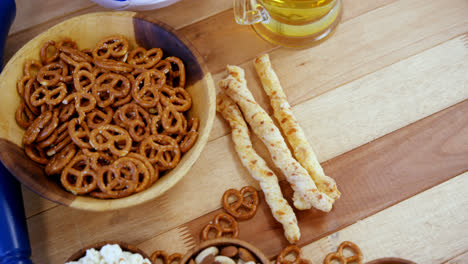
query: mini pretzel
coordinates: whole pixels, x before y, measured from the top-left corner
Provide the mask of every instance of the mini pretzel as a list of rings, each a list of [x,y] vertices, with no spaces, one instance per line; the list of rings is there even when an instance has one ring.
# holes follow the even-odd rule
[[[55,88],[51,89],[47,89],[47,88],[43,86],[38,89],[35,90],[31,96],[31,104],[36,107],[41,105],[46,104],[54,106],[60,104],[67,94],[67,91],[66,86],[63,82],[59,82]]]
[[[94,63],[98,66],[105,69],[110,71],[123,73],[127,73],[132,72],[133,68],[130,64],[123,62],[105,59],[95,59]]]
[[[88,62],[90,63],[93,62],[93,58],[89,55],[84,52],[72,47],[65,46],[61,46],[59,49],[61,53],[59,58],[67,57],[73,61],[69,62],[65,61],[73,66],[75,63]]]
[[[23,129],[27,129],[33,122],[36,117],[32,111],[26,106],[25,102],[21,102],[17,109],[16,113],[15,118],[19,126],[23,128]]]
[[[168,136],[164,135],[152,135],[140,143],[139,151],[143,156],[147,157],[149,161],[153,164],[158,164],[159,168],[164,169],[162,170],[169,169],[175,167],[178,163],[180,159],[180,149],[176,141],[172,138]]]
[[[28,77],[34,77],[37,75],[37,71],[39,71],[39,69],[43,67],[43,65],[40,61],[32,59],[33,60],[30,60],[26,61],[24,68],[24,75]],[[33,73],[32,69],[33,67],[37,68],[37,69],[36,73]]]
[[[302,254],[301,248],[300,248],[296,245],[289,245],[281,251],[276,260],[276,263],[281,264],[301,264],[303,263]],[[286,259],[286,257],[290,254],[294,254],[296,255],[294,260],[292,261]]]
[[[169,256],[168,255],[165,251],[159,250],[155,251],[154,251],[150,258],[150,259],[152,263],[156,264],[158,258],[162,260],[162,264],[171,264],[176,261],[177,261],[179,264],[183,256],[179,253],[174,253]]]
[[[114,113],[111,107],[107,107],[102,109],[95,108],[90,112],[87,114],[86,119],[87,124],[90,129],[94,129],[100,126],[110,124],[113,118]]]
[[[68,135],[69,133],[71,139],[78,147],[87,149],[92,147],[91,146],[89,142],[90,132],[88,127],[86,123],[82,122],[80,123],[78,118],[74,118],[68,122]]]
[[[212,229],[213,230],[217,233],[216,234],[215,238],[219,238],[225,234],[232,234],[233,239],[234,238],[238,238],[239,231],[238,222],[231,216],[223,212],[217,214],[214,219],[214,222],[212,221],[202,229],[202,239],[205,241],[209,239],[209,233]],[[227,222],[230,226],[224,227],[221,225],[221,221]]]
[[[89,138],[90,145],[97,150],[108,150],[112,153],[118,156],[123,156],[127,155],[130,150],[132,144],[132,140],[130,136],[126,130],[118,126],[107,124],[99,127],[91,131]]]
[[[115,161],[112,165],[123,172],[125,170],[135,176],[137,183],[136,187],[134,191],[139,192],[147,188],[152,180],[152,176],[148,168],[144,162],[139,159],[126,156],[127,157],[122,157]]]
[[[151,177],[151,181],[150,182],[151,184],[155,182],[159,177],[159,172],[158,168],[154,168],[153,166],[148,159],[144,156],[140,154],[132,152],[127,155],[127,157],[129,157],[137,159],[143,162],[148,169]]]
[[[124,76],[118,74],[112,73],[104,73],[97,78],[95,84],[92,88],[92,93],[96,99],[98,106],[104,108],[109,106],[114,103],[116,98],[122,98],[128,95],[130,91],[131,85],[128,79]]]
[[[63,122],[68,121],[75,112],[75,108],[74,104],[63,104],[63,101],[62,104],[58,107],[59,111],[59,115],[58,115],[60,123],[61,122]]]
[[[48,163],[49,161],[43,149],[37,148],[37,146],[31,145],[25,145],[24,150],[25,150],[25,154],[31,159],[36,162],[44,165]]]
[[[62,171],[60,179],[63,187],[74,194],[85,194],[90,192],[94,190],[97,186],[96,173],[90,166],[89,160],[87,156],[83,154],[80,154],[75,156],[69,164]]]
[[[356,263],[361,264],[363,263],[363,256],[361,251],[359,247],[355,244],[349,241],[343,241],[339,246],[336,252],[329,253],[325,258],[324,260],[324,264],[329,264],[333,261],[331,260],[336,260],[340,261],[341,264]],[[352,250],[352,251],[356,254],[348,257],[343,256],[343,251],[346,247]]]
[[[182,113],[178,112],[174,107],[169,106],[164,109],[162,113],[161,119],[161,123],[164,129],[167,134],[177,134],[182,133],[185,131],[184,126],[184,121],[187,121],[186,120]]]
[[[52,86],[56,85],[59,81],[65,81],[65,77],[68,75],[68,71],[67,66],[63,63],[58,62],[56,63],[51,63],[44,66],[38,71],[37,76],[37,80],[41,85],[46,86]]]
[[[41,60],[44,65],[47,64],[48,64],[56,60],[58,60],[57,59],[59,55],[57,47],[55,42],[51,40],[46,42],[45,42],[42,48],[41,49],[40,54]],[[51,56],[48,56],[49,48],[49,47],[53,47],[54,49]]]
[[[136,68],[141,68],[148,69],[156,65],[161,59],[163,55],[163,54],[162,50],[158,48],[154,48],[147,51],[147,50],[141,47],[138,47],[130,52],[128,56],[128,62]]]
[[[114,162],[115,158],[111,155],[105,152],[99,151],[94,151],[90,149],[82,149],[83,153],[89,158],[91,168],[96,171],[100,171],[103,167],[111,165]]]
[[[255,188],[251,186],[245,186],[239,191],[235,189],[229,189],[223,194],[222,201],[223,206],[226,211],[237,219],[240,220],[247,220],[253,217],[256,213],[259,202],[258,194]],[[238,199],[234,202],[229,204],[229,197],[234,196]],[[250,193],[252,196],[251,200],[246,200],[246,194]]]
[[[91,111],[96,107],[97,101],[95,97],[91,94],[86,92],[80,91],[78,91],[67,96],[63,101],[64,104],[68,104],[72,101],[74,101],[74,104],[76,112],[78,112],[79,116],[79,121],[81,122],[85,119],[85,114]]]
[[[112,165],[102,168],[99,172],[97,179],[98,185],[101,192],[95,192],[91,193],[92,196],[100,198],[120,198],[128,196],[135,192],[139,183],[140,185],[139,178],[141,173],[146,175],[145,180],[149,181],[149,175],[146,168],[146,174],[145,173],[145,168],[142,162],[128,157],[122,157],[115,161]]]
[[[74,86],[76,90],[81,91],[87,92],[91,90],[91,89],[95,84],[96,79],[94,75],[92,73],[92,65],[87,62],[82,62],[77,64],[76,63],[75,68],[73,74],[73,80]]]
[[[119,124],[123,127],[128,128],[129,133],[133,140],[137,142],[141,142],[150,135],[150,129],[151,119],[147,111],[140,106],[134,103],[130,103],[123,106],[116,111],[114,119]]]
[[[24,144],[32,144],[38,138],[39,134],[46,126],[52,119],[53,115],[51,111],[47,111],[36,118],[28,128],[24,134],[23,139]]]
[[[164,74],[156,70],[149,70],[142,73],[137,77],[135,79],[132,89],[132,96],[135,101],[141,106],[146,108],[150,108],[156,106],[159,100],[159,89],[162,87],[166,80],[166,78]]]
[[[63,148],[60,152],[53,156],[49,162],[47,164],[45,168],[45,171],[47,175],[52,175],[60,173],[64,167],[70,163],[70,162],[74,157],[77,151],[76,147],[77,146],[73,144],[69,144],[67,147]]]
[[[188,122],[188,126],[187,124],[188,130],[187,135],[185,135],[180,143],[180,148],[182,153],[188,152],[193,146],[195,143],[198,136],[199,119],[197,118],[191,118]]]
[[[184,88],[185,86],[185,67],[183,63],[179,58],[175,57],[167,57],[165,60],[171,63],[171,67],[169,72],[168,74],[169,76],[167,80],[170,85],[174,87],[179,87]],[[178,83],[175,82],[176,78],[178,78]]]
[[[128,52],[129,46],[128,41],[120,36],[111,36],[106,38],[105,38],[98,42],[95,49],[93,50],[92,54],[95,59],[108,59],[112,57],[117,58],[124,56]]]
[[[185,89],[177,87],[175,88],[171,88],[167,86],[165,86],[160,89],[160,99],[163,105],[165,106],[169,106],[173,107],[176,111],[183,112],[188,110],[191,108],[192,100],[190,95]]]

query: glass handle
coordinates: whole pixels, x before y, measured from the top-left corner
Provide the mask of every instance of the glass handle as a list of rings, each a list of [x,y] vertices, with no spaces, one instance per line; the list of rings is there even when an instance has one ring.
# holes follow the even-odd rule
[[[258,4],[256,0],[234,0],[234,13],[236,22],[241,25],[249,25],[259,23],[259,22],[266,23],[270,20],[270,16],[266,10],[262,5]]]

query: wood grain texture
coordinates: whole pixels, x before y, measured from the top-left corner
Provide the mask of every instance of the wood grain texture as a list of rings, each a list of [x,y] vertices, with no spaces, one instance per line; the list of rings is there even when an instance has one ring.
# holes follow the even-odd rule
[[[13,34],[23,30],[26,30],[32,26],[40,24],[68,13],[72,13],[82,9],[86,9],[96,5],[92,2],[88,0],[76,0],[65,3],[60,0],[36,0],[32,1],[28,0],[16,0],[17,11],[15,20],[8,34]]]
[[[426,191],[363,220],[359,221],[348,227],[308,245],[303,248],[304,255],[314,263],[321,263],[328,252],[335,251],[340,243],[347,240],[353,241],[361,248],[366,261],[386,257],[398,257],[411,260],[417,263],[431,264],[448,263],[466,264],[466,250],[468,246],[468,223],[465,216],[459,212],[460,208],[465,208],[468,204],[468,192],[466,188],[468,181],[468,172],[467,172]]]
[[[468,263],[468,252],[465,252],[445,262],[442,263],[446,264],[464,264]]]
[[[433,115],[328,161],[323,166],[327,174],[334,178],[342,190],[343,196],[335,204],[333,211],[327,214],[316,210],[295,211],[297,216],[302,235],[298,245],[306,245],[324,236],[365,218],[397,203],[443,182],[468,170],[468,143],[468,136],[468,100]],[[255,218],[250,221],[239,223],[240,233],[239,237],[259,247],[269,258],[273,258],[283,248],[289,244],[282,235],[282,228],[272,217],[266,204],[262,203],[258,213]],[[221,209],[204,216],[193,220],[185,225],[190,231],[196,242],[200,242],[200,231]],[[283,185],[283,195],[288,198],[292,198],[292,191],[288,185]]]
[[[465,51],[464,40],[458,38],[395,64],[393,69],[387,70],[383,69],[366,77],[365,81],[357,80],[339,88],[334,91],[309,100],[300,112],[293,109],[309,140],[316,149],[320,162],[334,157],[334,153],[343,153],[392,131],[443,109],[468,97],[466,87],[455,84],[465,81],[467,76],[457,77],[450,75],[454,72],[464,72],[466,57],[456,55]],[[225,136],[208,143],[199,159],[184,179],[165,195],[150,203],[123,211],[118,214],[102,214],[74,213],[70,224],[81,233],[81,241],[85,244],[104,239],[120,239],[135,244],[154,239],[155,243],[164,244],[164,240],[158,241],[158,235],[220,207],[220,198],[223,192],[230,188],[239,188],[246,185],[258,186],[245,169],[241,165],[235,154],[230,137]],[[431,74],[439,65],[449,73],[440,79],[447,81],[442,85],[437,82],[427,82],[422,85],[412,85],[413,80],[429,80],[438,76]],[[58,207],[33,217],[28,222],[63,214],[65,209]],[[56,245],[55,235],[50,235],[50,242],[36,245],[33,240],[33,253]],[[133,229],[131,233],[122,234],[120,226],[145,226],[141,229]],[[253,138],[254,146],[264,158],[266,151],[257,139]],[[387,92],[386,80],[392,80],[392,87],[399,88],[392,93]],[[400,72],[408,68],[406,77],[395,78],[394,70]],[[354,125],[347,118],[361,118],[361,121]],[[424,108],[413,102],[425,102]],[[379,117],[376,121],[373,115],[367,115],[373,112]],[[347,124],[338,130],[340,122]],[[64,230],[62,235],[66,237],[69,230]],[[364,130],[361,124],[367,124]],[[423,63],[427,60],[434,63]],[[433,100],[435,95],[439,100]],[[447,89],[446,84],[452,88]]]

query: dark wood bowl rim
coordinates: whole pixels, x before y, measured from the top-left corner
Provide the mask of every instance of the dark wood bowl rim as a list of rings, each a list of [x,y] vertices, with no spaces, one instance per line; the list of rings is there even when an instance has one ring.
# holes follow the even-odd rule
[[[391,257],[393,258],[382,258],[370,261],[365,264],[416,264],[415,262],[408,260],[399,258],[395,258]]]
[[[99,250],[104,246],[108,244],[118,244],[123,251],[128,251],[133,253],[137,253],[143,256],[143,258],[146,258],[151,261],[150,257],[143,251],[137,247],[135,246],[122,241],[101,241],[103,242],[99,242],[91,244],[77,251],[69,257],[66,261],[67,262],[74,261],[78,261],[78,260],[86,255],[86,250],[93,248],[97,250]]]
[[[180,264],[186,264],[192,258],[202,250],[211,246],[222,246],[233,245],[242,247],[248,250],[255,255],[261,264],[270,264],[270,262],[266,256],[256,247],[249,243],[243,240],[232,238],[218,238],[203,242],[197,246],[186,253],[181,260]]]

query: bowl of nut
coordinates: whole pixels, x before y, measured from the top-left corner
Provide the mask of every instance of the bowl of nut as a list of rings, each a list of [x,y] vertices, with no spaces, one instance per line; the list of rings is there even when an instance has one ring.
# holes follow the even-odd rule
[[[55,26],[31,40],[12,57],[0,75],[0,85],[3,91],[0,101],[0,159],[13,175],[32,191],[52,201],[75,208],[98,211],[119,209],[136,205],[156,198],[174,186],[189,170],[199,156],[207,142],[215,114],[215,90],[211,75],[197,50],[173,29],[162,23],[133,12],[104,12],[84,15],[70,19]]]
[[[144,264],[152,264],[150,258],[147,254],[137,247],[133,245],[120,241],[104,241],[89,245],[79,250],[74,253],[66,260],[65,264],[71,264],[86,263],[90,264],[97,263],[95,264],[104,263],[121,263]]]
[[[256,247],[245,241],[233,238],[219,238],[215,239],[209,240],[202,243],[185,254],[180,263],[181,264],[209,264],[213,263],[226,264],[235,264],[239,263],[248,264],[268,264],[270,263],[267,257]]]

